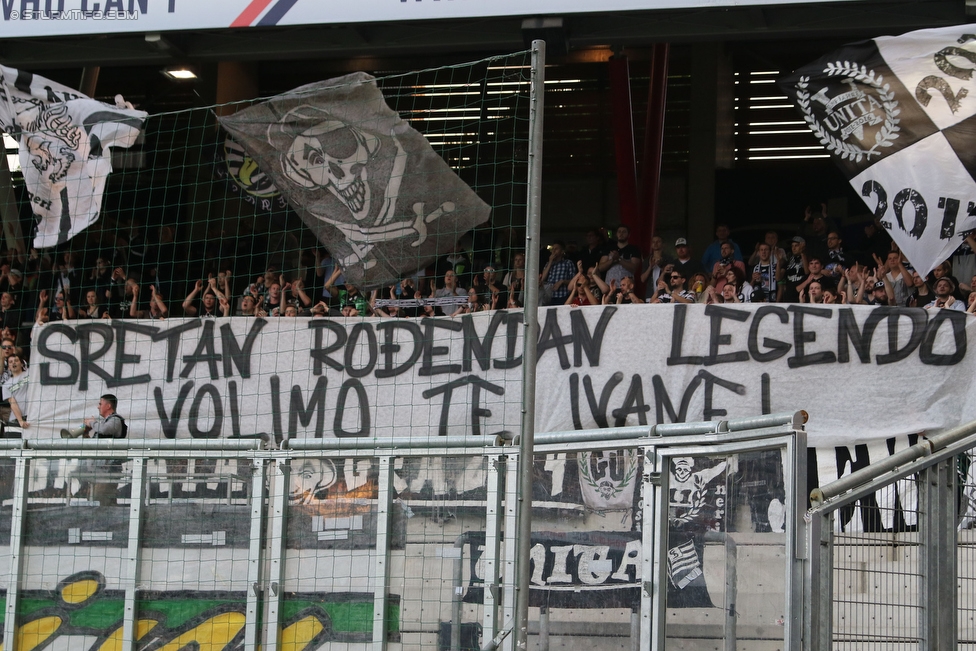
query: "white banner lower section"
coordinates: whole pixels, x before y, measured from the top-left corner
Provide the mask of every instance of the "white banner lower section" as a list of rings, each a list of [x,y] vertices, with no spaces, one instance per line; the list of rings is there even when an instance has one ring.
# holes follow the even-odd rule
[[[521,405],[522,312],[497,311],[450,319],[254,319],[64,322],[41,325],[33,332],[27,437],[53,437],[96,413],[99,395],[109,392],[119,397],[119,412],[128,420],[130,437],[209,438],[266,434],[277,438],[300,437],[478,436],[518,430]],[[815,447],[844,445],[945,428],[976,419],[976,405],[969,386],[974,373],[974,356],[968,354],[968,335],[976,333],[976,319],[955,311],[837,306],[744,304],[734,306],[611,306],[541,310],[536,431],[711,420],[804,409],[810,413],[809,444]]]

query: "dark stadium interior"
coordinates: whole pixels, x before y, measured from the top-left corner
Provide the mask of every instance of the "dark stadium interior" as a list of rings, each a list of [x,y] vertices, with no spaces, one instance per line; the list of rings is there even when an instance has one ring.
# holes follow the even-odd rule
[[[83,66],[98,76],[94,96],[109,102],[117,93],[151,114],[212,105],[218,101],[217,81],[219,66],[232,62],[251,86],[252,97],[264,97],[359,69],[380,76],[459,63],[519,49],[534,35],[549,38],[547,79],[559,81],[547,85],[544,164],[543,231],[572,239],[594,224],[611,227],[619,222],[611,112],[611,94],[607,61],[615,54],[629,58],[636,152],[640,158],[647,104],[650,47],[667,33],[671,39],[658,231],[666,235],[691,231],[712,216],[691,216],[688,197],[696,191],[689,170],[693,72],[695,57],[717,57],[723,72],[734,75],[734,86],[717,90],[717,117],[733,135],[726,147],[735,153],[715,162],[714,219],[728,222],[736,233],[776,226],[788,231],[811,200],[830,201],[832,213],[850,223],[867,212],[810,133],[762,133],[751,124],[798,119],[798,113],[767,91],[776,85],[756,86],[739,82],[758,72],[786,73],[846,42],[907,29],[964,21],[961,3],[942,2],[832,3],[830,12],[813,5],[766,6],[569,16],[561,28],[540,34],[524,28],[519,19],[505,18],[299,27],[166,33],[150,44],[144,34],[7,40],[0,48],[0,63],[39,73],[72,87],[81,87]],[[756,147],[764,150],[806,146],[821,158],[755,157],[748,153]],[[164,67],[187,64],[199,75],[195,81],[175,81],[162,74]],[[64,68],[66,61],[77,62],[77,67]],[[412,122],[423,133],[423,122]]]

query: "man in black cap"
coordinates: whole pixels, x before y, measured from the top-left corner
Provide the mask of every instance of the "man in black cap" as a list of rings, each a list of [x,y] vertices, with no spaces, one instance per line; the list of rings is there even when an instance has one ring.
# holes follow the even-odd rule
[[[873,285],[871,294],[865,297],[865,303],[869,305],[889,305],[889,300],[884,281],[876,281]]]

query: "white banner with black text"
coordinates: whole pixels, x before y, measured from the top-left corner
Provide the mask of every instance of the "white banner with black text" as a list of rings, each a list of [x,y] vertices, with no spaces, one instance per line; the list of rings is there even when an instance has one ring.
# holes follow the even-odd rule
[[[521,405],[522,312],[503,310],[454,318],[404,319],[174,319],[158,321],[57,322],[37,327],[33,335],[27,437],[49,437],[95,414],[100,394],[115,393],[132,438],[299,437],[479,436],[518,429]],[[563,307],[541,310],[536,423],[540,432],[615,426],[711,420],[805,409],[811,414],[807,430],[811,447],[848,445],[950,427],[976,419],[976,399],[968,389],[976,357],[968,354],[968,335],[976,333],[976,320],[956,311],[864,306],[732,305]]]

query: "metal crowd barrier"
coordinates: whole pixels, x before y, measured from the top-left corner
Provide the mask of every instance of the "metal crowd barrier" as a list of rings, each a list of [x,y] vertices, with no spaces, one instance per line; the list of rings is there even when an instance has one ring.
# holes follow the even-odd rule
[[[973,466],[973,450],[976,446],[976,421],[930,437],[883,460],[812,491],[811,506],[804,519],[806,544],[803,594],[804,648],[811,651],[833,649],[915,649],[927,651],[956,649],[976,644],[976,551],[973,524],[976,520],[976,470]]]
[[[729,648],[751,643],[790,647],[800,631],[792,622],[797,568],[795,514],[802,512],[806,445],[801,413],[717,422],[538,434],[535,439],[533,495],[518,493],[518,437],[399,439],[302,439],[271,450],[263,440],[0,440],[0,546],[9,546],[9,570],[2,579],[4,649],[56,648],[179,649],[196,644],[202,649],[466,649],[513,648],[517,585],[515,566],[519,510],[531,508],[533,522],[529,593],[531,639],[536,648],[662,649],[673,644]]]

